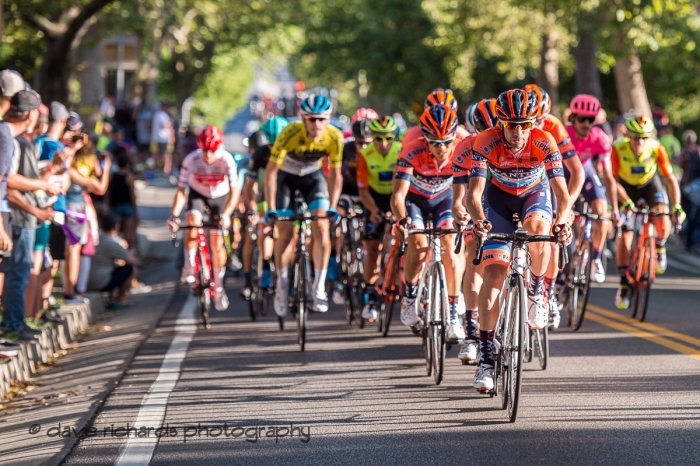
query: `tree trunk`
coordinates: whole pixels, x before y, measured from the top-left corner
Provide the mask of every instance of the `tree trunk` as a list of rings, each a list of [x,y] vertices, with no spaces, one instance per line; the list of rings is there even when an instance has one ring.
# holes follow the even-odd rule
[[[582,21],[579,22],[578,45],[575,52],[576,63],[575,84],[575,92],[578,94],[586,94],[593,95],[602,101],[602,86],[599,72],[596,62],[596,56],[597,45],[591,32],[586,29]]]
[[[542,33],[542,43],[540,67],[537,76],[537,85],[544,89],[549,94],[552,104],[553,114],[558,108],[558,103],[559,97],[558,93],[559,81],[559,59],[558,52],[556,47],[559,35],[555,30],[547,33]]]
[[[621,114],[628,111],[632,111],[638,116],[646,116],[651,118],[651,110],[646,91],[641,68],[641,63],[636,52],[632,51],[627,58],[618,58],[614,67],[614,72],[618,97],[618,109]]]
[[[70,81],[73,75],[74,64],[73,55],[73,50],[69,44],[62,38],[57,40],[46,37],[46,50],[41,65],[35,74],[34,83],[34,87],[41,96],[44,102],[58,101],[69,107],[71,101]]]

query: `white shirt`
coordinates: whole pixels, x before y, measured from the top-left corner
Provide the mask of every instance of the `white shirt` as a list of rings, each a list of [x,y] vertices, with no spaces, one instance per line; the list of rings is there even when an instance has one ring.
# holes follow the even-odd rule
[[[216,160],[211,164],[207,164],[203,159],[201,155],[201,149],[197,149],[186,156],[182,164],[179,181],[179,187],[189,187],[203,196],[207,198],[216,199],[228,194],[232,187],[237,187],[237,166],[231,154],[222,149],[216,150]]]
[[[171,123],[170,117],[165,111],[158,109],[153,116],[151,136],[151,141],[161,144],[170,143],[171,129],[169,126]]]

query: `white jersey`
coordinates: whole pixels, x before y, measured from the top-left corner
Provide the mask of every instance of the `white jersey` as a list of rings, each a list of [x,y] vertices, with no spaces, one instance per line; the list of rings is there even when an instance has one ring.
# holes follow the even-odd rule
[[[182,164],[178,186],[184,188],[189,187],[203,196],[207,198],[216,199],[226,195],[230,192],[231,188],[236,186],[237,182],[237,167],[232,155],[223,149],[216,150],[216,160],[211,164],[207,164],[203,159],[201,153],[201,149],[197,149],[186,156]]]

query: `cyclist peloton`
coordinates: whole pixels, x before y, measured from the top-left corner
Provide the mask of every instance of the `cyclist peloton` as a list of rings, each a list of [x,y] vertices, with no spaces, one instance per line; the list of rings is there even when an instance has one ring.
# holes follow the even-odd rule
[[[551,190],[556,195],[558,207],[554,218],[557,234],[563,241],[570,242],[570,229],[566,223],[569,217],[570,201],[564,178],[561,157],[554,138],[548,133],[532,126],[538,113],[536,96],[518,88],[503,93],[498,97],[496,110],[500,123],[499,127],[487,130],[477,136],[472,151],[472,166],[467,197],[467,208],[475,224],[473,233],[483,238],[490,231],[501,233],[513,233],[512,214],[518,213],[528,234],[549,234],[552,225]],[[509,265],[510,245],[496,240],[487,240],[484,245],[484,263],[483,282],[479,298],[480,347],[481,357],[474,385],[477,390],[484,391],[493,389],[493,371],[494,363],[493,334],[498,314],[499,294]],[[549,258],[549,248],[543,243],[528,244],[532,260],[530,268],[531,278],[528,292],[529,321],[532,328],[541,329],[548,324],[548,312],[543,294],[543,281]],[[487,172],[492,176],[487,182]]]
[[[614,302],[619,309],[627,309],[629,305],[628,281],[626,276],[633,236],[634,218],[630,211],[634,211],[637,201],[643,199],[650,208],[661,213],[669,213],[669,200],[657,172],[663,177],[671,200],[673,221],[681,225],[686,216],[680,204],[680,192],[678,183],[672,171],[671,162],[664,146],[651,137],[654,129],[653,121],[646,117],[635,117],[626,121],[625,125],[629,135],[613,144],[611,159],[612,171],[617,180],[617,190],[622,210],[628,214],[627,220],[622,227],[623,233],[617,240],[616,254],[620,283]],[[665,245],[666,241],[671,232],[671,220],[665,216],[655,218],[658,235],[657,244],[657,274],[664,274],[667,264]]]
[[[300,114],[302,121],[290,123],[280,134],[272,148],[264,179],[265,197],[268,203],[268,216],[283,215],[293,215],[293,197],[296,190],[302,193],[309,210],[313,216],[325,216],[330,209],[336,207],[342,187],[341,169],[342,163],[343,137],[342,132],[328,124],[331,116],[331,101],[322,95],[310,95],[300,103]],[[328,299],[325,287],[328,263],[331,251],[330,230],[328,219],[311,221],[313,245],[311,250],[315,273],[313,286],[314,310],[321,312],[328,311]],[[289,278],[288,267],[292,260],[294,251],[293,236],[293,223],[285,221],[277,224],[279,236],[274,242],[274,251],[277,274],[277,286],[274,304],[277,315],[283,317],[287,315]],[[322,166],[324,156],[329,158],[330,170],[327,182]]]
[[[257,226],[258,232],[258,248],[264,259],[260,279],[259,285],[263,288],[272,288],[270,265],[269,261],[272,257],[273,240],[268,235],[270,227],[259,221],[259,216],[267,213],[267,203],[264,197],[263,184],[265,168],[269,160],[272,146],[280,133],[289,123],[284,117],[274,116],[265,122],[261,127],[261,131],[267,142],[255,151],[249,164],[249,168],[243,189],[243,195],[247,211],[253,215],[247,215],[247,221],[252,225]],[[251,274],[250,275],[253,246],[248,236],[244,245],[244,261],[245,287],[243,291],[244,299],[249,299],[252,287]]]
[[[457,132],[457,115],[449,106],[433,105],[425,109],[420,119],[420,127],[424,136],[404,143],[397,164],[392,205],[393,214],[398,220],[394,231],[405,235],[407,229],[424,229],[427,215],[432,214],[433,228],[452,229],[452,158],[455,149],[462,139]],[[416,334],[420,333],[421,321],[417,313],[416,297],[419,277],[429,249],[426,235],[413,235],[408,238],[404,268],[405,285],[401,311],[401,321]],[[464,332],[458,320],[459,284],[463,274],[464,264],[454,252],[454,233],[440,237],[443,252],[442,259],[445,265],[449,308],[447,331],[447,340],[454,341],[464,339]]]
[[[581,195],[588,204],[591,213],[602,216],[608,212],[608,200],[611,207],[611,219],[615,225],[619,225],[619,211],[617,207],[617,191],[616,182],[610,167],[609,156],[611,150],[610,139],[602,129],[593,125],[601,109],[600,103],[596,97],[584,94],[579,94],[572,99],[570,105],[572,125],[565,126],[584,169],[585,179]],[[605,244],[609,222],[599,220],[594,222],[591,236],[592,248],[592,280],[597,283],[603,283],[605,279],[605,271],[602,261],[602,254]],[[599,159],[603,177],[602,184],[592,160],[595,156]]]
[[[370,321],[375,321],[378,315],[377,308],[378,294],[374,286],[379,274],[379,260],[384,230],[383,222],[391,217],[391,198],[393,178],[402,144],[396,141],[398,127],[393,117],[383,116],[369,122],[369,127],[372,137],[372,144],[361,150],[358,156],[357,175],[357,184],[361,201],[365,209],[365,223],[364,246],[365,250],[364,267],[364,278],[369,298],[362,311],[362,317]]]
[[[171,231],[176,230],[180,223],[179,216],[186,205],[185,219],[188,226],[202,225],[203,219],[202,212],[209,216],[209,224],[219,224],[224,231],[230,228],[232,215],[240,194],[237,184],[237,168],[232,155],[221,148],[223,141],[223,132],[215,126],[206,126],[198,137],[199,148],[186,156],[182,164],[177,192],[174,199],[168,224]],[[223,287],[227,254],[225,249],[221,229],[210,229],[210,245],[215,283],[214,302],[216,310],[221,311],[228,309],[228,300]],[[182,275],[182,281],[190,284],[194,283],[194,268],[197,249],[197,229],[193,228],[186,232],[184,241],[185,259]]]
[[[473,105],[472,118],[472,126],[475,133],[463,140],[456,148],[452,166],[454,175],[452,213],[455,222],[463,227],[468,227],[470,220],[465,203],[471,167],[473,144],[478,134],[496,126],[498,121],[496,113],[496,99],[485,99]],[[466,264],[462,286],[466,308],[464,327],[466,337],[461,343],[458,358],[470,364],[475,362],[478,350],[479,334],[477,329],[478,319],[478,297],[482,282],[483,264],[475,266],[472,261],[475,255],[476,243],[472,241],[473,237],[470,229],[465,235]]]

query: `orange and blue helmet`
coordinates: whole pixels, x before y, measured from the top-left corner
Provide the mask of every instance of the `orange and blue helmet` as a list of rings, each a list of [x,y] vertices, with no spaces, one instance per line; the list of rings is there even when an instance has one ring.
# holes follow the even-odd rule
[[[539,86],[535,84],[527,84],[524,88],[524,90],[535,94],[539,105],[540,113],[538,117],[542,118],[550,114],[551,110],[551,99],[548,93],[544,89]]]
[[[521,89],[513,89],[502,93],[497,97],[496,111],[498,119],[502,121],[511,121],[516,122],[531,121],[537,118],[540,112],[536,95]]]
[[[473,125],[474,129],[478,134],[488,129],[496,126],[498,121],[498,117],[496,113],[496,99],[486,99],[482,100],[475,105],[473,116]]]
[[[424,104],[424,109],[437,105],[443,105],[448,107],[456,113],[458,108],[458,103],[456,99],[452,90],[440,88],[436,89],[430,94],[427,97]]]
[[[450,107],[443,105],[435,105],[426,108],[420,118],[420,127],[425,138],[433,140],[447,140],[455,137],[458,125],[458,121],[457,114]]]

